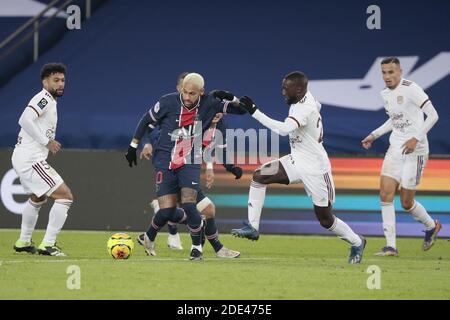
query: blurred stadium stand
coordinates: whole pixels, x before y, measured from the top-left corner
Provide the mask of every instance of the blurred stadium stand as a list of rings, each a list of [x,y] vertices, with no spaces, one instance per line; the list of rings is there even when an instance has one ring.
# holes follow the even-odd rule
[[[103,0],[95,0],[94,4],[91,0],[46,0],[42,1],[28,0],[0,0],[0,87],[6,84],[11,78],[34,62],[34,33],[37,29],[38,41],[37,56],[45,52],[58,42],[68,30],[66,26],[66,8],[71,5],[77,5],[82,13],[86,13],[81,15],[82,21],[87,16],[87,12],[91,13],[99,7]],[[88,3],[89,10],[85,9]]]
[[[310,76],[312,93],[322,102],[325,133],[325,146],[330,154],[365,154],[358,143],[368,132],[382,123],[386,118],[378,92],[382,87],[381,74],[377,72],[373,83],[362,81],[345,90],[340,89],[342,82],[326,84],[314,82],[318,80],[341,79],[363,79],[378,57],[389,55],[419,58],[412,66],[411,77],[420,84],[435,75],[434,83],[426,88],[441,117],[429,135],[431,154],[445,154],[450,152],[450,110],[447,106],[450,78],[440,73],[444,70],[450,71],[450,43],[448,39],[450,27],[450,1],[433,1],[421,2],[408,3],[407,15],[403,3],[380,1],[382,24],[382,30],[367,30],[366,25],[368,1],[346,1],[338,5],[328,1],[288,1],[260,3],[233,0],[221,3],[203,0],[194,2],[172,1],[157,2],[109,0],[99,7],[94,17],[83,22],[81,30],[65,32],[61,40],[41,56],[36,63],[17,73],[7,84],[0,88],[0,106],[2,113],[0,131],[0,147],[13,147],[18,130],[17,119],[31,96],[40,89],[39,68],[47,61],[61,61],[68,65],[69,71],[65,96],[61,99],[57,137],[66,148],[125,148],[139,118],[162,94],[174,91],[174,83],[178,74],[184,71],[197,71],[205,75],[207,89],[222,88],[232,90],[238,95],[248,94],[253,97],[265,112],[278,119],[283,119],[287,110],[281,95],[281,80],[286,73],[293,70],[302,70]],[[256,121],[247,116],[242,117],[232,116],[233,127],[246,128],[259,127]],[[363,102],[354,108],[332,105],[347,102],[338,100],[343,96]],[[388,143],[386,137],[376,144],[370,154],[383,153]],[[440,53],[442,58],[436,64],[426,65]],[[282,139],[282,151],[288,151],[287,139]],[[377,111],[364,111],[374,105],[379,107]],[[421,74],[413,74],[423,66]],[[337,98],[336,102],[330,101],[329,96]]]

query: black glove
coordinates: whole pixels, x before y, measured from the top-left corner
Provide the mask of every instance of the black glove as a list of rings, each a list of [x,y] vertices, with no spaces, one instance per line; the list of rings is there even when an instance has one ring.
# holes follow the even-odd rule
[[[125,158],[126,158],[128,162],[130,167],[134,166],[132,164],[136,165],[137,167],[137,155],[136,153],[137,149],[129,145],[127,153],[125,154]]]
[[[235,179],[239,179],[241,178],[243,173],[242,168],[235,166],[231,164],[227,164],[226,166],[225,164],[226,171],[230,172],[231,173],[235,176]]]
[[[225,100],[232,101],[234,98],[234,94],[228,91],[222,90],[213,90],[212,93],[214,97],[220,100]]]
[[[240,98],[240,104],[238,104],[246,110],[246,111],[252,115],[258,108],[257,107],[251,98],[247,96],[243,96],[245,97]]]
[[[243,172],[242,168],[235,166],[234,166],[231,171],[231,172],[235,177],[235,179],[240,179],[242,176]]]

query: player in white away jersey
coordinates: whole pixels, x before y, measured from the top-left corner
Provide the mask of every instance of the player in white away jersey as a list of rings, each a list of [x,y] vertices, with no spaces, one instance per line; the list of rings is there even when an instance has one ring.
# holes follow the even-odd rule
[[[49,151],[55,154],[61,149],[60,143],[54,139],[57,125],[57,98],[62,96],[64,91],[66,68],[63,64],[55,63],[50,63],[43,66],[41,73],[41,78],[44,88],[32,98],[23,112],[19,120],[21,128],[12,157],[12,164],[25,190],[30,196],[22,213],[21,233],[13,248],[17,252],[39,253],[43,255],[60,256],[66,255],[56,245],[56,238],[64,224],[70,207],[73,201],[72,193],[61,177],[46,161]],[[49,219],[45,235],[37,249],[32,242],[32,235],[37,221],[40,208],[47,200],[47,196],[55,199],[49,214]]]
[[[332,206],[334,202],[335,194],[330,162],[322,143],[323,139],[323,130],[320,112],[321,106],[307,89],[308,80],[305,74],[298,72],[292,72],[283,79],[282,92],[286,102],[290,106],[289,115],[284,122],[273,120],[260,111],[250,97],[240,98],[241,105],[257,120],[270,129],[283,136],[289,135],[291,154],[265,164],[254,172],[249,192],[248,211],[249,223],[245,222],[243,228],[230,231],[235,236],[256,240],[259,238],[259,226],[267,185],[275,183],[290,184],[303,182],[307,193],[312,199],[316,216],[322,226],[332,232],[340,238],[352,244],[348,263],[357,263],[361,261],[366,242],[364,238],[358,235],[344,222],[332,214]]]
[[[441,226],[440,222],[431,218],[424,207],[414,199],[416,189],[419,183],[428,159],[429,150],[428,146],[427,133],[431,129],[438,119],[438,115],[428,96],[416,83],[403,79],[399,59],[395,57],[388,57],[381,62],[382,75],[387,87],[381,93],[389,119],[381,126],[368,135],[362,142],[364,148],[369,149],[374,141],[382,135],[392,130],[389,141],[390,145],[385,156],[381,171],[380,186],[380,195],[384,234],[388,244],[375,255],[382,256],[399,256],[396,244],[395,210],[393,202],[396,191],[401,184],[400,195],[402,207],[425,226],[425,236],[422,249],[427,251],[434,243]],[[428,117],[424,121],[424,113]]]

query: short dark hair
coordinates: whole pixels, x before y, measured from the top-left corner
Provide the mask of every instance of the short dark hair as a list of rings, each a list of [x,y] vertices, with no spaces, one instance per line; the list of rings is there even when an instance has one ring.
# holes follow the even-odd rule
[[[296,84],[306,88],[308,83],[308,79],[306,75],[302,72],[298,71],[294,71],[290,73],[285,77],[286,80],[290,80],[296,83]]]
[[[400,65],[400,62],[398,58],[396,57],[392,56],[390,57],[385,58],[381,61],[381,65],[385,64],[394,63],[398,65]]]
[[[64,64],[60,63],[48,63],[44,65],[41,70],[41,80],[45,79],[46,78],[55,73],[61,73],[65,75],[66,75],[66,67]]]

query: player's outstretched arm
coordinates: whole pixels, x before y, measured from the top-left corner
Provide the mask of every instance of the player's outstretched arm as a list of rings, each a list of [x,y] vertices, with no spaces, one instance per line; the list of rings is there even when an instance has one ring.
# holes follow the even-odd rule
[[[269,117],[260,111],[259,112],[258,108],[251,98],[247,96],[245,96],[240,99],[240,105],[252,115],[252,117],[259,121],[262,124],[273,131],[282,136],[286,136],[287,135],[294,130],[298,128],[299,125],[297,121],[289,117],[283,122],[275,120]]]

